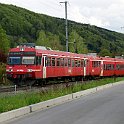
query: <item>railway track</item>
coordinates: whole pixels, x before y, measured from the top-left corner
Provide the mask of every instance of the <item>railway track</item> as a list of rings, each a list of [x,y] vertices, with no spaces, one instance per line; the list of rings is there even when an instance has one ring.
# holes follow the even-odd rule
[[[54,82],[56,81],[50,82],[50,83],[43,86],[36,85],[34,86],[22,86],[20,87],[15,85],[9,86],[0,87],[0,93],[11,93],[13,94],[21,92],[28,92],[32,91],[30,92],[35,91],[46,92],[51,89],[54,90],[58,89],[59,88],[63,89],[64,88],[73,88],[73,86],[79,84],[83,84],[92,83],[93,80],[99,80],[103,78],[94,78],[96,79],[81,81],[75,81],[71,82],[73,81],[65,82],[61,81],[63,82],[59,81],[61,82]]]
[[[69,83],[65,82],[59,83],[53,83],[55,84],[51,83],[46,85],[41,87],[42,86],[23,86],[19,87],[15,85],[10,86],[0,87],[0,93],[14,93],[21,92],[24,91],[22,92],[36,91],[46,91],[50,89],[54,89],[52,90],[59,88],[65,88],[70,87],[76,84],[82,83],[86,83],[90,81],[86,81],[80,82],[82,81],[77,81],[75,82],[67,82]]]

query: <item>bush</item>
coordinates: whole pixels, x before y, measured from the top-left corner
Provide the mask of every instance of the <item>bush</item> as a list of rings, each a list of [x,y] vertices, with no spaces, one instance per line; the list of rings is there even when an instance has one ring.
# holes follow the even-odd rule
[[[0,63],[0,85],[5,84],[7,83],[6,76],[6,64],[2,63]]]
[[[0,63],[6,63],[7,60],[5,59],[7,58],[6,54],[2,51],[0,49]]]

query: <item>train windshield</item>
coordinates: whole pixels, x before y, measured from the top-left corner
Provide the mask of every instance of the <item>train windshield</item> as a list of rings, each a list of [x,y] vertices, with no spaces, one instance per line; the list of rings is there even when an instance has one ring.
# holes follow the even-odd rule
[[[23,58],[22,56],[22,64],[27,64],[25,65],[31,64],[35,64],[35,57],[28,57],[24,56]]]
[[[8,60],[8,64],[12,65],[16,65],[21,64],[21,57],[9,57]]]

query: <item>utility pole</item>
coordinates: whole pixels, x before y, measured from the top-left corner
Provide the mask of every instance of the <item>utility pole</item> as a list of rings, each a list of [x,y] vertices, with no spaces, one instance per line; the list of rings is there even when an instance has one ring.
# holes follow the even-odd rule
[[[74,38],[74,45],[75,53],[78,53],[77,48],[77,44]]]
[[[119,28],[121,28],[122,31],[124,28],[124,26]],[[124,33],[123,30],[122,33]]]
[[[66,51],[68,52],[69,51],[68,48],[68,27],[67,14],[67,1],[63,2],[59,2],[61,3],[64,3],[65,5],[65,24],[66,36]]]

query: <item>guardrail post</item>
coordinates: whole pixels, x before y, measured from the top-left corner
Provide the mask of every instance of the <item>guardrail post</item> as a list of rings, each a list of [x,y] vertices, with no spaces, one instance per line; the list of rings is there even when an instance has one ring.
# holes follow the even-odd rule
[[[29,106],[30,112],[31,114],[32,112],[32,106],[31,105]]]
[[[96,86],[96,92],[97,90],[98,86],[97,88]]]
[[[15,93],[16,96],[17,86],[16,84],[14,89],[16,90],[14,91]]]

